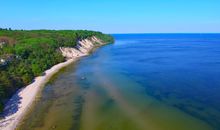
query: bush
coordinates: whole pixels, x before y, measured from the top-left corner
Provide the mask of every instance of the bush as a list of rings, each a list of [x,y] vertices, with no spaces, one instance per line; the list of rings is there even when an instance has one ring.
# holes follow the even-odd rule
[[[34,77],[41,75],[44,71],[48,69],[54,65],[64,61],[65,60],[61,53],[57,51],[59,47],[72,47],[76,46],[77,41],[83,39],[93,36],[96,36],[101,39],[105,42],[112,42],[114,41],[112,37],[108,35],[105,35],[100,32],[98,32],[83,30],[73,31],[75,30],[63,30],[59,31],[51,30],[34,30],[30,31],[18,30],[8,30],[2,29],[0,32],[0,37],[7,37],[14,44],[8,44],[1,48],[0,53],[0,57],[9,55],[16,58],[12,59],[8,59],[10,63],[5,66],[0,68],[0,111],[2,110],[5,99],[9,98],[14,92],[23,86],[25,86],[30,83],[31,83]]]

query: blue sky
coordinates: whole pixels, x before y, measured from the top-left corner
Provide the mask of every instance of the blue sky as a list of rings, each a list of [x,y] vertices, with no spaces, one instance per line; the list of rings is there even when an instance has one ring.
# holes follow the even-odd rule
[[[181,32],[185,33],[187,32],[192,33],[196,32],[200,33],[211,32],[220,32],[220,0],[0,0],[0,27],[18,29],[81,29],[96,30],[108,33],[175,33]]]

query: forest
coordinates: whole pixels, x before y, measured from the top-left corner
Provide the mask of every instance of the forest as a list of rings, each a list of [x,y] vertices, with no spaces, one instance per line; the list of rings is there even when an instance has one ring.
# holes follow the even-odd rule
[[[103,42],[110,43],[115,42],[112,36],[104,34],[100,32],[91,31],[85,30],[13,30],[9,29],[0,29],[0,112],[2,112],[4,105],[11,96],[19,89],[33,82],[35,76],[36,77],[42,75],[44,71],[48,69],[54,65],[59,63],[65,61],[65,59],[59,51],[59,47],[74,47],[77,43],[78,40],[84,39],[93,36],[100,38]]]

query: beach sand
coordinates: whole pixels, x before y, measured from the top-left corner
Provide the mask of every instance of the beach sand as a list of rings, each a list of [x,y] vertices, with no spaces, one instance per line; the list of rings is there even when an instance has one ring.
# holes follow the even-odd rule
[[[18,91],[9,101],[6,105],[4,110],[3,115],[4,118],[0,120],[0,130],[15,130],[27,111],[31,106],[42,86],[44,86],[52,76],[56,73],[62,68],[74,62],[81,57],[87,56],[93,50],[100,46],[107,44],[105,43],[104,43],[99,39],[94,36],[90,38],[88,38],[78,42],[78,44],[76,48],[60,48],[60,52],[61,51],[63,56],[69,59],[66,62],[60,63],[54,66],[50,69],[46,71],[45,70],[45,75],[37,77],[32,84],[29,85]],[[95,43],[100,43],[100,45],[99,46]]]
[[[52,76],[56,73],[61,69],[66,66],[72,63],[78,59],[79,58],[73,58],[75,59],[70,59],[65,62],[61,63],[58,64],[49,69],[50,70],[45,71],[45,75],[37,77],[35,79],[33,83],[23,88],[16,93],[10,100],[6,105],[3,115],[4,119],[0,120],[0,130],[12,130],[16,129],[17,126],[24,116],[27,110],[31,108],[31,106],[35,99],[42,86],[44,86]]]

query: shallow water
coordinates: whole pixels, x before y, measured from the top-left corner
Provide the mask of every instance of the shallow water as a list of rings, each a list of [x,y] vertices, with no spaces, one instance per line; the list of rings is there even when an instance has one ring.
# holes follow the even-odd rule
[[[42,91],[42,97],[36,101],[36,105],[31,112],[22,123],[19,129],[24,130],[107,130],[220,130],[220,79],[220,34],[127,34],[125,35],[113,35],[116,39],[116,43],[102,47],[90,56],[83,58],[75,64],[68,67],[51,81]]]

